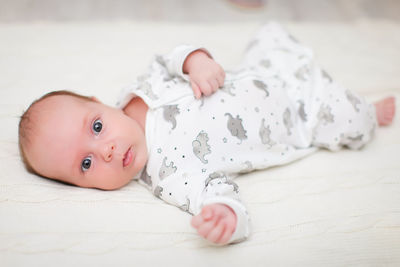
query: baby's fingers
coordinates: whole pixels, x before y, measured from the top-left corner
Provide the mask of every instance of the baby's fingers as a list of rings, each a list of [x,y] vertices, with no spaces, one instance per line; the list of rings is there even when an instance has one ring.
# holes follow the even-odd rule
[[[206,81],[201,82],[200,85],[200,89],[202,93],[206,96],[208,96],[212,94],[213,93],[211,85],[205,80]]]
[[[211,232],[214,228],[216,223],[215,220],[211,220],[204,223],[198,228],[198,231],[199,235],[205,238],[207,238]]]
[[[212,92],[214,92],[218,90],[219,86],[218,81],[215,79],[211,80],[210,79],[209,83],[212,89]]]
[[[199,87],[196,82],[191,81],[191,86],[194,93],[196,99],[199,99],[200,98],[202,93],[201,92],[200,88]]]
[[[204,207],[203,207],[201,212],[197,215],[192,217],[191,224],[194,228],[198,228],[202,225],[207,221],[212,220],[214,216],[214,212],[211,206],[206,206]],[[214,219],[215,221],[215,218]]]
[[[191,224],[194,228],[198,229],[205,221],[200,213],[199,215],[197,215],[192,217]]]
[[[224,77],[220,76],[218,76],[217,79],[218,84],[219,88],[223,87],[224,85],[224,79],[225,81]]]
[[[234,228],[233,228],[228,225],[225,226],[225,230],[224,232],[221,236],[220,240],[217,240],[217,242],[221,244],[225,244],[229,241],[233,234],[234,230]]]
[[[220,71],[218,76],[217,74],[217,79],[219,87],[222,87],[224,85],[225,77],[226,76],[225,72],[221,67],[221,71]]]
[[[220,222],[211,230],[207,236],[207,239],[212,242],[216,244],[224,233],[225,228],[225,224],[221,222]]]

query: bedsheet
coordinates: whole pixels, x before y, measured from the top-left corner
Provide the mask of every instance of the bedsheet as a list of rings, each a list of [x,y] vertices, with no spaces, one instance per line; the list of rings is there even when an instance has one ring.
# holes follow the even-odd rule
[[[262,23],[186,24],[117,21],[110,23],[64,23],[0,24],[0,266],[245,266],[289,265],[304,266],[400,266],[400,122],[397,114],[392,126],[379,129],[374,140],[360,151],[343,150],[335,153],[321,150],[305,158],[288,165],[250,173],[237,178],[243,200],[247,205],[252,221],[253,232],[248,240],[238,244],[221,247],[212,245],[198,236],[190,225],[190,215],[162,202],[134,181],[120,190],[107,192],[93,189],[82,189],[37,177],[26,172],[19,158],[17,139],[18,118],[31,101],[51,90],[68,89],[88,95],[94,95],[107,104],[115,104],[120,89],[129,83],[146,68],[154,53],[165,53],[180,43],[202,45],[211,51],[215,59],[228,69],[238,63],[247,42]],[[395,95],[398,106],[400,97],[400,24],[382,21],[357,21],[349,24],[333,23],[284,23],[288,30],[303,43],[313,48],[318,61],[337,81],[362,94],[372,101],[388,95]]]

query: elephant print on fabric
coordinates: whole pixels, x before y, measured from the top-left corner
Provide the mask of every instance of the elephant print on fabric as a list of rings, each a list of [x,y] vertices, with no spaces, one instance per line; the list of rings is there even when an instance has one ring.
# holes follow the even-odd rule
[[[155,188],[153,193],[156,197],[161,198],[163,190],[164,189],[160,186],[156,186],[156,188]]]
[[[167,65],[164,59],[161,55],[156,55],[155,57],[155,61],[157,62],[162,66],[166,68],[167,68]]]
[[[214,186],[218,184],[225,184],[230,185],[233,187],[233,191],[237,193],[239,193],[239,189],[238,185],[234,182],[227,178],[225,174],[220,172],[214,172],[209,175],[209,176],[205,181],[205,187],[210,186]]]
[[[167,105],[163,107],[163,113],[164,119],[168,122],[172,123],[172,129],[175,129],[176,127],[177,122],[176,121],[176,116],[181,113],[180,112],[178,106],[179,105]]]
[[[254,47],[259,44],[259,40],[258,39],[254,39],[250,41],[245,49],[245,51],[249,51],[250,50]]]
[[[238,114],[235,119],[230,113],[224,113],[226,114],[224,115],[229,117],[227,124],[227,127],[231,134],[236,137],[240,140],[240,144],[243,140],[247,139],[246,132],[247,132],[244,128],[242,124],[242,119],[241,119]]]
[[[293,124],[291,117],[291,113],[289,109],[290,108],[286,108],[285,112],[283,114],[283,123],[285,126],[287,130],[287,134],[289,135],[293,134],[291,132],[291,127],[292,129],[294,125]]]
[[[235,94],[231,91],[236,88],[234,87],[233,83],[228,83],[230,84],[225,84],[220,90],[232,96],[235,96]]]
[[[307,121],[307,114],[305,112],[305,108],[304,108],[305,106],[304,101],[300,100],[298,100],[299,106],[298,111],[299,117],[300,117],[302,121]]]
[[[179,209],[180,209],[185,212],[187,212],[192,215],[194,214],[189,211],[190,205],[190,199],[186,197],[186,203],[180,206],[179,205]]]
[[[295,76],[298,80],[305,81],[307,81],[309,79],[310,75],[310,69],[308,65],[305,65],[303,66],[296,71]]]
[[[329,83],[333,83],[331,82],[333,81],[331,76],[324,70],[322,70],[322,76],[326,79],[327,79]]]
[[[151,84],[147,81],[150,77],[150,75],[141,75],[143,76],[139,76],[137,79],[139,83],[137,90],[141,91],[148,97],[153,100],[157,100],[158,98],[158,96],[154,94]]]
[[[146,170],[146,167],[145,167],[142,172],[140,177],[140,181],[141,180],[147,185],[150,187],[152,187],[152,181],[151,176],[149,176]]]
[[[167,157],[164,157],[162,164],[159,171],[159,176],[161,180],[170,175],[176,172],[177,168],[178,167],[174,166],[174,162],[170,162],[169,166],[168,164],[167,166],[166,163]]]
[[[293,42],[298,44],[299,43],[300,43],[293,35],[289,34],[288,33],[288,38]]]
[[[264,124],[265,123],[265,119],[263,118],[261,122],[260,128],[259,131],[259,135],[261,139],[262,144],[266,144],[270,147],[276,143],[272,141],[270,137],[271,132],[269,124],[266,128]]]
[[[356,106],[362,103],[361,102],[357,97],[352,94],[350,90],[346,90],[346,96],[348,100],[353,106],[357,113],[358,112],[361,110]]]
[[[170,60],[166,59],[160,55],[156,55],[155,58],[155,62],[156,62],[162,66],[164,68],[161,68],[160,73],[164,78],[163,79],[164,82],[168,82],[173,81],[174,83],[174,78],[176,78],[172,75],[170,75],[170,74],[167,70],[167,65],[169,61]]]
[[[332,113],[332,109],[330,106],[326,105],[326,106],[322,104],[318,112],[317,117],[321,124],[326,125],[329,123],[334,123],[334,117]]]
[[[205,187],[207,187],[211,181],[215,179],[220,178],[226,177],[226,175],[224,173],[220,172],[214,172],[208,175],[210,176],[205,180]]]
[[[265,92],[266,96],[264,97],[268,97],[269,96],[268,87],[265,83],[259,80],[253,80],[253,84],[259,89]]]
[[[193,152],[196,157],[204,164],[207,164],[208,162],[209,161],[204,158],[206,155],[211,153],[210,147],[207,142],[208,142],[209,138],[207,133],[203,131],[201,131],[197,136],[195,140],[192,142]]]
[[[346,137],[353,142],[361,142],[363,137],[363,134],[360,134],[360,135],[353,137]]]
[[[267,59],[264,59],[260,61],[259,64],[261,66],[267,69],[271,67],[272,66],[271,61]]]

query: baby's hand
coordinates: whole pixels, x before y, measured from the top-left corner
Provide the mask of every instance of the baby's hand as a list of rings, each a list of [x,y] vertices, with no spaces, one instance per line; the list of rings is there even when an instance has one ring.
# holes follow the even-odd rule
[[[233,210],[229,207],[223,204],[214,203],[203,207],[201,213],[193,217],[191,223],[193,227],[197,229],[199,235],[214,243],[221,244],[225,244],[228,242],[235,230],[237,220],[236,215]]]
[[[186,59],[183,65],[183,72],[188,73],[193,91],[196,98],[199,99],[203,93],[206,97],[212,94],[224,85],[225,72],[221,66],[212,59],[203,51],[198,50],[191,53]]]

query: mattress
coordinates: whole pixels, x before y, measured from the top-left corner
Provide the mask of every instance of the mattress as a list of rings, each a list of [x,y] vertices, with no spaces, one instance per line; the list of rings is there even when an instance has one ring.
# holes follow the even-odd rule
[[[391,126],[379,128],[373,141],[359,151],[343,150],[336,152],[322,150],[288,165],[250,173],[236,179],[244,202],[252,219],[252,234],[247,241],[227,246],[215,246],[199,237],[190,225],[191,216],[174,207],[164,203],[136,182],[114,191],[78,188],[38,177],[27,172],[20,161],[17,142],[18,118],[32,101],[48,91],[66,89],[87,95],[94,95],[107,104],[115,105],[120,90],[145,71],[155,53],[166,53],[180,43],[201,45],[207,48],[224,68],[229,69],[239,62],[244,48],[262,23],[184,24],[116,21],[108,23],[60,23],[0,24],[0,169],[0,266],[245,266],[289,265],[304,266],[400,266],[400,124],[398,114]],[[385,96],[394,95],[398,106],[400,95],[400,24],[382,20],[363,20],[350,23],[284,23],[285,27],[301,42],[313,48],[318,62],[336,81],[374,101]]]

